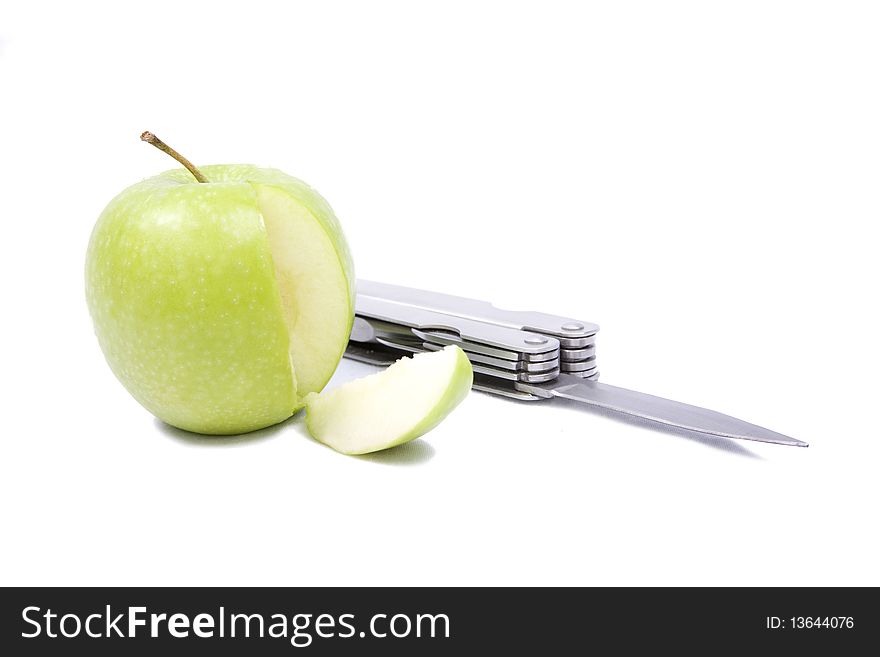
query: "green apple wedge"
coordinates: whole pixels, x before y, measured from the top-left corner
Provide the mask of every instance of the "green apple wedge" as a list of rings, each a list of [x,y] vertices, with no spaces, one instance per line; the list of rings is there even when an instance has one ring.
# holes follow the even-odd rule
[[[129,187],[110,202],[93,229],[86,260],[86,296],[98,341],[112,370],[137,401],[166,423],[186,430],[208,434],[233,434],[251,431],[283,421],[302,407],[305,396],[321,390],[334,372],[346,346],[354,314],[354,272],[351,256],[339,223],[327,202],[306,184],[277,170],[247,165],[216,165],[197,168],[148,132],[141,138],[170,153],[187,168],[169,171]]]
[[[355,455],[378,451],[406,443],[428,432],[438,424],[468,395],[473,381],[473,369],[465,353],[458,346],[447,346],[443,350],[402,358],[382,372],[355,380],[319,394],[312,393],[306,397],[307,428],[314,438],[341,453]]]

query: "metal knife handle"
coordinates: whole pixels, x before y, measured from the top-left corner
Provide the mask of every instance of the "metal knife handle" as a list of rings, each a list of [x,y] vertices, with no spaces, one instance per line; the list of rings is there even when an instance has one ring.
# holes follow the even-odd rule
[[[402,357],[409,355],[406,351],[391,349],[383,345],[366,345],[350,342],[347,347],[344,355],[348,359],[376,366],[386,367],[392,364]],[[495,395],[499,395],[523,401],[533,401],[546,399],[546,397],[523,392],[510,385],[494,376],[475,373],[473,389]]]
[[[496,307],[488,302],[372,281],[359,279],[357,285],[358,297],[375,298],[473,320],[525,331],[530,331],[558,338],[563,347],[579,348],[586,345],[582,341],[596,333],[599,329],[598,325],[580,320],[538,312],[505,310]]]
[[[374,319],[424,331],[442,331],[450,341],[481,343],[522,353],[532,354],[543,353],[560,349],[559,340],[552,337],[482,322],[430,310],[420,307],[398,303],[379,298],[358,294],[356,304],[356,315],[367,320]],[[368,342],[372,339],[361,326],[351,335],[354,341]]]

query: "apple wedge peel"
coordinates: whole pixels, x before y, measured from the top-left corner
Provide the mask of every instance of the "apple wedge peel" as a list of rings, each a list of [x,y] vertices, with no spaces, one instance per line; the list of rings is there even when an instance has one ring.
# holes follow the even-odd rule
[[[466,397],[472,386],[473,374],[471,365],[465,353],[458,346],[447,346],[443,350],[403,358],[381,372],[349,382],[331,390],[308,395],[305,400],[307,412],[306,426],[315,439],[344,454],[359,455],[386,449],[411,441],[434,428]]]

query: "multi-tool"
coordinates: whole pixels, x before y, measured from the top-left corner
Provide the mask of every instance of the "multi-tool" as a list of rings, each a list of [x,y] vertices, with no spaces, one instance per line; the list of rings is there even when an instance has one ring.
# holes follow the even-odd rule
[[[442,349],[445,345],[457,345],[466,353],[474,369],[474,389],[526,401],[560,397],[651,421],[660,425],[716,437],[742,439],[806,447],[804,442],[711,410],[598,382],[595,340],[599,327],[593,323],[537,312],[501,310],[487,302],[359,279],[357,287],[356,316],[345,357],[376,365],[388,365],[404,355]]]

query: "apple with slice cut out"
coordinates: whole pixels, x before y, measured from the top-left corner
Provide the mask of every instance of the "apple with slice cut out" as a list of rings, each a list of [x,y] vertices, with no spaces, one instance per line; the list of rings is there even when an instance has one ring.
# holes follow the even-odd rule
[[[471,362],[458,346],[448,346],[439,351],[423,353],[400,359],[384,371],[346,383],[337,388],[318,394],[312,393],[306,397],[307,429],[317,440],[344,454],[358,455],[390,448],[418,438],[439,424],[466,397],[472,386],[473,374]]]
[[[327,202],[306,184],[277,170],[247,165],[217,165],[198,168],[148,132],[141,137],[176,158],[186,168],[169,171],[131,186],[111,201],[98,220],[91,237],[86,260],[86,297],[98,340],[111,369],[137,401],[163,421],[181,429],[208,434],[233,434],[255,430],[280,422],[302,407],[306,396],[321,390],[334,372],[346,346],[354,314],[354,272],[351,256],[340,225]]]

